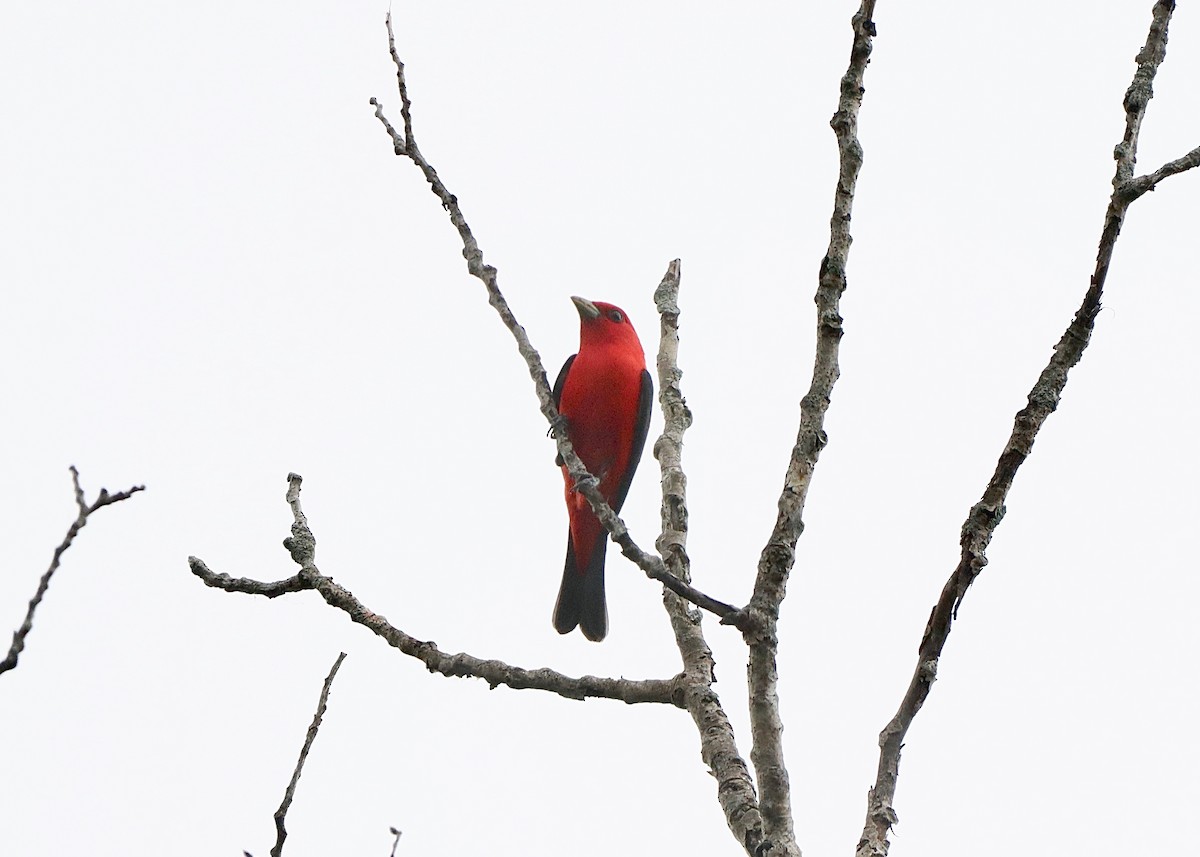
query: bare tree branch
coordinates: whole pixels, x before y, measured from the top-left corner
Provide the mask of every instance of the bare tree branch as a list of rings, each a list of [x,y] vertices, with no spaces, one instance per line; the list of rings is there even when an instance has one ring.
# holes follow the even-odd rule
[[[277,838],[274,846],[270,852],[271,857],[280,857],[287,835],[285,824],[286,816],[292,802],[303,767],[321,724],[326,709],[331,686],[338,671],[347,654],[341,651],[336,659],[324,682],[317,709],[309,728],[294,771],[282,801],[274,816]]]
[[[620,700],[630,704],[648,702],[683,706],[681,679],[677,676],[670,679],[631,680],[589,676],[571,678],[549,669],[528,670],[496,660],[483,660],[464,653],[450,655],[439,650],[435,643],[415,639],[363,605],[353,594],[320,572],[315,563],[315,540],[300,505],[301,476],[292,472],[288,477],[287,501],[293,512],[292,535],[283,541],[300,570],[293,578],[272,583],[214,573],[199,557],[189,557],[190,570],[207,585],[226,591],[274,597],[288,592],[315,589],[328,604],[346,613],[352,621],[362,625],[405,654],[421,660],[429,670],[450,677],[475,677],[485,681],[493,688],[502,685],[515,689],[532,689],[548,691],[570,699],[603,698]]]
[[[20,627],[14,632],[12,642],[4,660],[0,662],[0,674],[14,669],[25,646],[26,638],[31,631],[35,612],[45,595],[52,577],[59,567],[62,555],[69,549],[78,533],[86,524],[89,517],[101,508],[126,500],[134,494],[145,490],[145,486],[140,485],[111,495],[103,487],[95,503],[87,504],[79,479],[79,473],[75,467],[71,466],[74,494],[79,514],[69,528],[63,540],[55,550],[48,568],[41,578],[35,594],[29,603],[25,618]]]
[[[678,366],[678,320],[679,316],[678,295],[681,278],[680,259],[671,262],[655,293],[655,301],[660,317],[660,343],[656,364],[659,387],[659,403],[664,415],[664,430],[654,445],[653,452],[660,465],[662,492],[661,517],[662,531],[655,545],[674,579],[690,582],[690,562],[686,550],[688,519],[686,495],[687,480],[682,468],[683,435],[692,424],[692,416],[683,398],[680,384],[682,373]]]
[[[801,402],[800,424],[779,500],[775,527],[761,554],[753,592],[747,611],[753,616],[755,631],[744,634],[749,645],[748,687],[752,740],[751,760],[756,772],[767,843],[784,855],[800,855],[794,832],[789,779],[782,746],[783,723],[779,712],[776,629],[787,580],[795,560],[795,547],[803,529],[803,510],[819,456],[827,441],[823,423],[839,373],[838,356],[843,329],[839,301],[847,286],[846,270],[851,241],[850,224],[857,179],[862,163],[862,148],[857,136],[858,115],[864,91],[863,83],[875,33],[873,0],[863,0],[852,19],[853,39],[848,69],[841,80],[839,106],[831,120],[839,151],[839,171],[830,226],[830,242],[820,267],[815,302],[817,306],[817,335],[811,386]]]
[[[715,661],[702,632],[701,615],[671,586],[662,597],[684,665],[684,703],[696,726],[700,738],[702,759],[716,779],[717,797],[731,832],[749,855],[760,856],[764,837],[762,819],[749,770],[737,747],[735,734],[714,687]],[[683,435],[693,419],[683,399],[680,382],[682,374],[678,367],[678,332],[680,272],[679,259],[671,263],[654,295],[660,318],[660,345],[657,360],[660,405],[665,417],[663,432],[654,445],[654,453],[660,464],[662,492],[662,530],[656,545],[672,578],[682,582],[691,580],[686,546],[688,523],[685,475],[682,468]]]
[[[189,558],[189,566],[192,572],[208,586],[230,592],[263,596],[273,598],[283,595],[315,588],[311,583],[298,574],[284,580],[272,582],[264,582],[249,578],[233,578],[228,574],[212,572],[202,560],[194,556]]]
[[[1056,409],[1070,369],[1077,364],[1090,340],[1113,250],[1130,202],[1152,187],[1154,182],[1133,196],[1128,190],[1135,165],[1140,128],[1152,93],[1153,78],[1165,57],[1168,27],[1175,5],[1174,0],[1160,0],[1154,5],[1148,38],[1137,58],[1139,66],[1125,97],[1126,127],[1122,142],[1113,150],[1117,165],[1094,272],[1081,305],[1028,396],[1028,404],[1016,415],[1014,428],[981,500],[971,509],[962,529],[960,561],[945,585],[929,618],[920,647],[917,666],[897,713],[879,735],[880,757],[875,785],[869,790],[867,818],[857,849],[857,857],[884,857],[889,850],[888,833],[898,819],[893,804],[901,750],[908,728],[927,697],[936,678],[938,662],[965,593],[987,563],[986,549],[1005,512],[1005,499],[1020,466],[1030,454],[1036,436],[1049,415]],[[1169,164],[1162,177],[1173,173]]]
[[[589,472],[575,453],[567,435],[566,423],[558,413],[540,356],[516,318],[499,288],[497,269],[484,263],[482,251],[463,215],[456,196],[449,192],[434,168],[420,152],[414,135],[404,65],[397,53],[390,12],[386,20],[390,53],[397,70],[397,83],[402,106],[403,134],[389,123],[377,98],[371,98],[369,103],[375,108],[375,114],[392,140],[395,155],[409,158],[420,169],[460,235],[469,273],[484,284],[490,303],[514,338],[534,383],[540,409],[553,431],[558,451],[577,489],[586,497],[597,517],[627,558],[639,566],[649,578],[659,581],[687,599],[735,624],[746,621],[735,607],[707,596],[667,573],[660,557],[642,550],[633,539],[623,521],[609,506],[599,490],[599,480]]]

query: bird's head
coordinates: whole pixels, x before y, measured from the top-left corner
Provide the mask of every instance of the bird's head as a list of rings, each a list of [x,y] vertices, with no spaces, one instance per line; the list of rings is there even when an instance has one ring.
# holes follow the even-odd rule
[[[571,299],[575,305],[581,319],[580,337],[581,347],[590,345],[635,348],[638,354],[642,353],[640,341],[626,313],[611,303],[595,302],[573,295]]]

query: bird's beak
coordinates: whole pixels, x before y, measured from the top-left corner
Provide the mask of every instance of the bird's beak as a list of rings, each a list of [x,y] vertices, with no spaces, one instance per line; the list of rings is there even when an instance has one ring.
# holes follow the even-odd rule
[[[599,309],[590,301],[584,298],[572,295],[571,300],[575,305],[582,321],[589,321],[598,318],[601,314]]]

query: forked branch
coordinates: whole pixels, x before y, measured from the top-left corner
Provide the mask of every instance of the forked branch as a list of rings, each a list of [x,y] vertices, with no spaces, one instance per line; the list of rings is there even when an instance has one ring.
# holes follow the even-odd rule
[[[1057,406],[1070,369],[1078,363],[1090,340],[1115,244],[1130,203],[1167,176],[1196,165],[1181,159],[1142,179],[1133,179],[1140,129],[1152,93],[1153,80],[1165,56],[1168,27],[1175,5],[1174,0],[1161,0],[1154,5],[1148,38],[1137,57],[1138,67],[1124,100],[1126,124],[1123,140],[1115,147],[1116,170],[1095,266],[1083,301],[1029,394],[1027,406],[1017,413],[1013,430],[980,501],[970,511],[962,528],[960,561],[948,579],[931,614],[920,645],[918,663],[898,711],[879,736],[880,756],[875,784],[869,791],[866,823],[857,848],[857,857],[885,857],[889,847],[888,834],[898,818],[893,805],[902,746],[910,725],[927,698],[936,677],[939,660],[965,592],[987,564],[986,549],[1005,512],[1005,501],[1017,472],[1031,452],[1037,433]]]
[[[35,612],[46,594],[51,579],[60,566],[62,555],[70,548],[79,532],[86,524],[90,516],[100,509],[127,499],[136,493],[146,490],[142,484],[112,495],[102,488],[95,502],[88,504],[81,487],[77,468],[70,466],[78,514],[59,546],[54,551],[50,565],[41,578],[35,593],[29,603],[24,621],[14,633],[7,655],[0,663],[0,675],[15,668],[26,643],[26,639],[31,631]]]
[[[295,576],[282,581],[264,582],[248,578],[237,578],[214,572],[199,557],[189,557],[189,567],[206,585],[226,591],[270,597],[306,590],[316,590],[328,604],[346,613],[351,620],[367,628],[398,650],[423,662],[430,671],[449,677],[472,677],[484,680],[493,688],[502,685],[515,689],[532,689],[548,691],[570,699],[607,698],[632,703],[649,702],[683,706],[680,678],[640,680],[594,677],[572,678],[548,669],[527,670],[496,660],[485,660],[464,653],[450,654],[441,651],[434,642],[418,640],[388,622],[386,618],[368,609],[349,591],[321,573],[315,563],[316,541],[300,505],[301,476],[292,472],[288,477],[287,501],[293,513],[292,535],[283,542],[300,569]]]

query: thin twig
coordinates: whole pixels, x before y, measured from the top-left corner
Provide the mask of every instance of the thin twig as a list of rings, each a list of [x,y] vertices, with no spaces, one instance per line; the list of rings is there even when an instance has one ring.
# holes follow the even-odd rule
[[[830,243],[820,266],[815,302],[817,307],[817,331],[814,363],[810,388],[801,401],[800,424],[779,500],[776,524],[759,560],[754,589],[747,611],[754,617],[756,631],[745,635],[750,647],[748,682],[752,743],[751,757],[760,790],[760,800],[767,840],[781,854],[798,855],[791,804],[789,775],[784,761],[777,683],[777,623],[789,575],[795,560],[795,547],[804,527],[803,511],[818,458],[827,441],[824,420],[839,373],[839,345],[843,332],[839,301],[847,286],[846,269],[851,242],[850,225],[857,180],[864,159],[857,135],[858,117],[864,91],[863,83],[875,33],[873,0],[864,0],[852,19],[853,39],[848,69],[841,79],[839,105],[830,123],[836,135],[839,153],[839,172],[830,224]]]
[[[442,652],[435,643],[414,638],[389,623],[386,618],[370,610],[351,593],[320,572],[315,563],[316,542],[300,504],[301,476],[292,472],[288,477],[287,501],[293,512],[292,535],[283,541],[293,560],[302,568],[295,577],[274,583],[267,583],[215,573],[198,557],[189,557],[190,570],[207,585],[226,591],[275,597],[286,592],[316,590],[328,604],[346,613],[352,621],[362,625],[402,652],[423,662],[430,671],[449,677],[472,677],[484,680],[493,688],[502,685],[515,689],[533,689],[551,692],[570,699],[605,698],[632,703],[651,702],[683,707],[681,678],[636,680],[589,676],[572,678],[546,668],[530,670],[513,666],[498,660],[485,660],[464,653],[450,654]]]
[[[25,641],[32,628],[34,614],[46,593],[52,577],[59,567],[62,555],[69,549],[80,530],[85,526],[90,515],[102,508],[127,499],[134,494],[145,490],[145,486],[140,485],[112,495],[102,488],[96,501],[92,505],[87,504],[79,479],[79,472],[71,465],[74,495],[78,510],[77,517],[68,530],[63,540],[55,550],[48,568],[41,578],[35,594],[29,603],[25,618],[20,627],[14,632],[12,643],[4,660],[0,662],[0,674],[14,669],[25,646]]]
[[[389,830],[395,837],[392,847],[390,857],[395,857],[396,852],[402,833],[403,832],[394,827],[390,827]]]
[[[1005,500],[1018,470],[1029,455],[1039,430],[1057,406],[1070,369],[1077,364],[1090,340],[1112,255],[1128,206],[1134,197],[1127,190],[1135,167],[1139,133],[1152,92],[1153,79],[1165,56],[1168,26],[1175,4],[1167,0],[1155,3],[1148,38],[1137,58],[1139,66],[1125,98],[1126,128],[1122,142],[1113,150],[1117,165],[1094,272],[1080,308],[1054,349],[1054,353],[1028,395],[1028,404],[1016,415],[1014,428],[980,501],[970,511],[962,529],[960,562],[948,579],[926,625],[915,670],[898,711],[879,736],[880,756],[875,785],[869,790],[867,818],[856,852],[857,857],[884,857],[889,849],[888,833],[898,819],[893,805],[902,746],[910,725],[927,698],[936,676],[939,659],[966,591],[987,564],[986,549],[1005,512]]]
[[[317,709],[309,728],[294,771],[282,801],[274,816],[277,838],[274,846],[270,852],[271,857],[280,857],[287,835],[285,825],[286,815],[291,805],[301,773],[309,752],[322,722],[326,709],[331,686],[340,667],[346,656],[346,652],[340,652],[324,682]]]
[[[557,412],[542,360],[499,289],[497,268],[484,263],[482,251],[463,214],[456,196],[449,191],[434,168],[420,152],[414,133],[404,65],[397,53],[390,12],[386,20],[390,53],[397,71],[397,83],[402,106],[403,134],[386,119],[379,99],[371,98],[369,102],[392,141],[395,154],[409,158],[422,172],[459,234],[469,273],[483,283],[491,305],[515,339],[533,382],[540,409],[553,431],[558,451],[578,491],[586,497],[599,520],[627,558],[639,566],[648,577],[666,585],[688,600],[725,618],[741,616],[735,607],[703,594],[668,573],[660,557],[642,550],[633,539],[623,521],[610,507],[599,490],[599,480],[589,472],[575,453],[565,430],[565,422]]]
[[[746,762],[739,753],[734,732],[713,685],[715,681],[715,660],[702,632],[701,614],[669,587],[662,597],[684,665],[684,701],[700,735],[701,756],[716,780],[717,797],[731,832],[749,855],[759,855],[764,836],[757,796]],[[686,546],[688,519],[686,495],[687,480],[682,468],[683,435],[693,420],[679,387],[682,374],[678,366],[680,262],[673,260],[654,294],[660,317],[660,345],[657,360],[660,405],[665,418],[663,432],[654,445],[654,454],[660,464],[662,495],[662,532],[655,544],[673,578],[683,582],[691,580]]]
[[[316,588],[298,574],[280,581],[268,582],[259,581],[251,578],[234,578],[227,574],[212,572],[203,561],[196,557],[189,557],[190,570],[207,585],[224,591],[263,596],[273,598],[296,592],[309,590]]]

